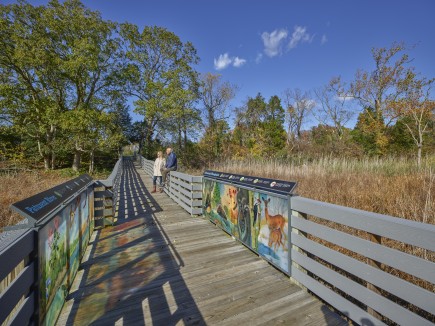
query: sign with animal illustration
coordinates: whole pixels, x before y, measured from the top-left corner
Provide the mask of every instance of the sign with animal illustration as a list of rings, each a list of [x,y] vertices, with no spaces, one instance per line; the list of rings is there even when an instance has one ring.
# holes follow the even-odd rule
[[[71,286],[79,265],[80,257],[83,253],[89,241],[90,235],[93,229],[90,221],[93,217],[91,202],[93,202],[93,190],[85,190],[75,198],[70,204],[66,206],[39,231],[39,274],[40,324],[45,325],[51,325],[55,324],[64,303],[68,290]],[[82,253],[79,252],[82,247]]]
[[[67,206],[39,231],[39,270],[40,280],[39,284],[40,306],[40,316],[43,321],[41,324],[50,325],[54,324],[63,305],[65,297],[67,293],[67,269],[68,265],[67,242],[68,223],[70,208],[71,207]]]
[[[231,184],[224,183],[218,180],[203,178],[203,214],[210,219],[213,223],[217,225],[276,266],[285,272],[289,273],[288,252],[289,254],[288,205],[288,199],[276,196],[269,193],[251,190]]]
[[[69,282],[69,286],[71,286],[79,266],[79,251],[80,247],[79,243],[80,239],[79,235],[80,223],[80,196],[70,205],[69,222]]]
[[[223,182],[243,186],[245,186],[254,190],[259,189],[269,192],[286,195],[293,194],[297,186],[296,182],[285,181],[265,178],[261,178],[252,176],[247,176],[222,172],[208,170],[204,172],[204,177],[220,180]]]
[[[82,258],[88,245],[90,236],[90,230],[89,225],[90,227],[89,200],[89,196],[87,191],[85,191],[81,194],[80,201],[80,225],[80,233],[81,237],[80,250],[80,257]]]

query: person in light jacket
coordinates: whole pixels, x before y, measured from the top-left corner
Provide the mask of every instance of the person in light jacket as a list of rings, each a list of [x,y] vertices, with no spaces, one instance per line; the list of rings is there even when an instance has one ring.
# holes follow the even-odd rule
[[[161,172],[163,168],[164,168],[166,163],[162,151],[158,151],[157,153],[157,157],[154,163],[153,174],[153,189],[150,193],[156,193],[156,185],[158,179],[159,186],[162,182],[162,174]]]

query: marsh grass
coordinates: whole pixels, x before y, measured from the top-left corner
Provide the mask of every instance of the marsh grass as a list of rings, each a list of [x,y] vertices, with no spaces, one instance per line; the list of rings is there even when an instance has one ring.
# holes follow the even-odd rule
[[[214,164],[210,168],[215,170],[298,182],[297,193],[304,197],[326,202],[427,223],[435,224],[435,205],[434,201],[435,183],[435,158],[427,158],[419,169],[412,161],[404,159],[367,159],[361,160],[339,159],[325,157],[318,160],[312,161],[297,159],[292,161],[272,160],[256,160],[228,161]]]

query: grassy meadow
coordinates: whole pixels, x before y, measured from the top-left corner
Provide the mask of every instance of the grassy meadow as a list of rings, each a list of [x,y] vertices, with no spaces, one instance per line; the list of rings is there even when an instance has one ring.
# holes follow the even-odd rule
[[[414,161],[406,159],[370,159],[358,160],[325,157],[317,160],[308,161],[301,158],[297,158],[290,162],[278,160],[251,160],[229,161],[218,163],[209,168],[215,170],[298,182],[297,194],[312,199],[398,217],[426,223],[435,224],[435,157],[429,157],[424,160],[421,167],[417,167]]]

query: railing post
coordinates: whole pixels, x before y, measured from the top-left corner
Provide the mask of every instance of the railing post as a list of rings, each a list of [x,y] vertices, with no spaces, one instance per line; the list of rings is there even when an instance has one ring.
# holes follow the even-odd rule
[[[34,297],[35,298],[34,303],[34,310],[33,321],[35,325],[39,325],[40,321],[40,304],[39,300],[40,296],[40,277],[39,272],[40,268],[39,255],[39,231],[40,227],[33,229],[34,235],[34,251],[31,256],[29,260],[33,260],[35,268],[34,273],[34,279],[35,281],[33,285]]]
[[[299,234],[300,235],[307,238],[308,234],[304,232],[292,227],[291,222],[291,217],[292,215],[301,217],[302,218],[306,220],[308,219],[308,215],[306,213],[298,212],[300,211],[291,210],[292,205],[290,204],[290,208],[289,213],[290,211],[289,226],[289,243],[290,241],[289,250],[289,255],[290,259],[289,266],[289,270],[290,276],[294,283],[307,290],[308,290],[305,286],[294,278],[292,276],[292,266],[293,266],[303,273],[305,274],[309,274],[309,272],[304,268],[300,265],[292,260],[291,251],[293,249],[301,253],[302,254],[307,255],[306,251],[296,246],[291,244],[291,233]],[[292,196],[291,195],[289,200],[291,204],[291,200]]]
[[[368,233],[368,237],[370,241],[376,243],[380,245],[382,244],[382,237],[378,235],[376,235],[372,233]],[[378,269],[382,269],[382,264],[379,262],[369,258],[367,258],[367,263],[371,266]],[[371,315],[380,320],[382,320],[382,315],[380,315],[377,311],[370,307],[367,307],[367,312]],[[372,284],[368,282],[367,283],[366,287],[370,290],[377,294],[381,294],[381,292],[379,288]]]

